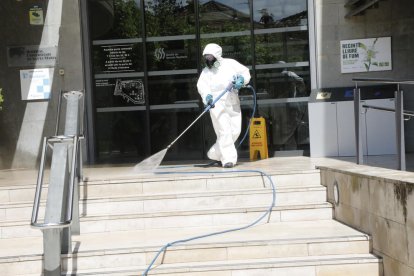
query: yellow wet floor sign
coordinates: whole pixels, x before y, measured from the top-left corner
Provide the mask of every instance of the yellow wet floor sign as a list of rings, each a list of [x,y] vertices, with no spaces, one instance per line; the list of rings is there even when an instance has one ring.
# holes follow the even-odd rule
[[[258,118],[252,118],[250,125],[249,137],[250,143],[250,160],[255,160],[259,159],[264,159],[268,158],[268,150],[267,139],[266,126],[265,119],[262,117]]]

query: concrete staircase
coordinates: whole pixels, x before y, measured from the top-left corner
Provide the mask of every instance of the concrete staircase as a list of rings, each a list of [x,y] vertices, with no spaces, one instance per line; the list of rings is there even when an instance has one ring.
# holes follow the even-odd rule
[[[182,166],[162,167],[161,172],[174,171],[174,174],[134,175],[126,168],[106,168],[85,170],[85,180],[81,186],[81,235],[73,237],[73,254],[62,255],[63,270],[62,275],[141,275],[160,249],[168,243],[197,236],[246,226],[261,216],[269,207],[272,201],[272,191],[270,183],[266,178],[255,172],[239,172],[244,169],[253,169],[249,163],[225,174],[221,168],[206,169]],[[270,215],[254,226],[246,229],[208,237],[174,245],[158,258],[148,275],[236,276],[249,275],[307,275],[313,276],[340,275],[382,276],[382,264],[380,259],[370,253],[370,237],[332,219],[332,207],[326,201],[326,188],[320,185],[320,176],[318,170],[280,170],[269,166],[263,170],[271,176],[276,187],[276,204]],[[42,232],[29,227],[35,184],[34,177],[32,183],[4,183],[0,187],[0,275],[42,275]]]

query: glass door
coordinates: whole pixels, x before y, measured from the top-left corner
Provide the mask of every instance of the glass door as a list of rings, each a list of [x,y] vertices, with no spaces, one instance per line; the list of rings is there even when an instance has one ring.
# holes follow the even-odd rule
[[[253,45],[251,29],[251,17],[249,1],[243,0],[225,0],[219,1],[199,0],[200,39],[200,48],[203,49],[209,43],[215,43],[221,46],[223,51],[223,57],[235,59],[249,68],[252,76],[252,84],[254,81],[253,74]],[[237,147],[242,139],[248,124],[252,110],[252,93],[246,89],[242,89],[239,94],[241,100],[242,116],[242,132],[236,144]],[[205,125],[205,142],[208,148],[212,146],[216,139],[215,133],[209,118]],[[246,139],[243,144],[238,147],[239,156],[244,157],[248,156],[248,139]]]
[[[255,67],[257,83],[259,114],[267,119],[269,126],[269,150],[274,151],[305,150],[309,149],[308,111],[307,106],[310,89],[309,39],[308,24],[308,13],[307,0],[276,0],[272,1],[260,0],[253,1],[254,24],[255,54]]]
[[[146,53],[148,81],[150,120],[151,152],[155,153],[164,148],[182,133],[199,114],[202,107],[196,87],[198,75],[198,59],[199,54],[196,36],[196,27],[194,1],[182,0],[169,1],[145,0]],[[168,150],[165,160],[187,160],[203,158],[202,119],[181,138]]]
[[[116,0],[112,1],[100,0],[91,0],[89,4],[90,32],[91,36],[94,101],[95,115],[94,120],[96,156],[99,162],[126,162],[145,157],[149,152],[149,138],[147,134],[148,124],[148,114],[147,110],[148,100],[148,95],[144,77],[144,70],[145,66],[143,56],[142,19],[140,7],[140,1],[132,1]]]

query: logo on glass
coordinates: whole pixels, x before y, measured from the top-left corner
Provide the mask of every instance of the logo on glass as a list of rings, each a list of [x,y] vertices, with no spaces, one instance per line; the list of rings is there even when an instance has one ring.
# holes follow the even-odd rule
[[[163,59],[165,59],[166,55],[164,49],[165,48],[159,48],[155,49],[154,55],[157,61],[159,61]]]

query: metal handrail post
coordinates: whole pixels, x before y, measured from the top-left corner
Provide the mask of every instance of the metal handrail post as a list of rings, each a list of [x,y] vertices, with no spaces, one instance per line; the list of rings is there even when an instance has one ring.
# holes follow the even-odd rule
[[[76,180],[75,182],[76,174],[76,166],[77,160],[76,156],[78,140],[77,136],[76,135],[73,139],[72,160],[70,178],[70,182],[68,194],[67,200],[68,198],[68,206],[66,216],[70,220],[72,220],[73,216],[74,192],[75,186]]]
[[[58,134],[60,123],[60,119],[61,105],[63,92],[64,91],[60,90],[58,101],[57,113],[55,129],[55,136],[59,135]]]
[[[80,227],[79,204],[79,187],[80,181],[79,176],[79,171],[78,167],[81,166],[79,162],[79,155],[81,154],[80,149],[80,142],[79,138],[75,135],[73,143],[74,146],[73,151],[72,167],[71,178],[71,184],[72,190],[69,194],[69,200],[70,200],[68,205],[71,210],[67,215],[70,215],[70,219],[72,222],[71,230],[72,234],[79,235],[80,233]]]
[[[359,164],[363,164],[363,156],[362,137],[362,127],[360,123],[361,119],[360,104],[360,87],[359,89],[357,82],[354,91],[354,111],[355,129],[356,149],[356,163]]]
[[[82,147],[82,141],[80,141],[84,138],[82,137],[81,136],[78,142],[79,143],[78,148],[78,163],[77,168],[78,166],[77,175],[80,183],[83,179],[83,164]]]
[[[405,156],[405,146],[404,131],[403,98],[403,92],[400,88],[399,83],[397,86],[397,90],[395,93],[395,109],[396,131],[397,148],[398,160],[398,169],[401,170],[405,171],[406,169]]]
[[[43,184],[44,168],[45,162],[45,158],[47,146],[47,137],[44,137],[43,141],[42,156],[41,154],[40,168],[38,174],[36,189],[35,194],[33,207],[32,211],[32,215],[31,222],[32,224],[36,222],[38,218],[38,214],[39,208],[42,189]]]
[[[84,130],[80,130],[83,120],[83,116],[78,115],[83,113],[83,102],[79,99],[83,99],[84,93],[81,91],[70,91],[63,94],[63,97],[67,99],[67,109],[64,133],[67,135],[75,135],[76,139],[73,140],[73,144],[74,150],[72,154],[71,181],[75,181],[76,177],[76,186],[79,186],[78,170],[78,166],[82,165],[78,162],[77,162],[79,151],[77,150],[79,145],[79,132]],[[71,213],[75,213],[71,217],[72,222],[71,231],[76,234],[80,234],[79,207],[79,187],[75,187],[71,195],[70,193],[69,198],[72,198],[69,205],[71,209]]]

